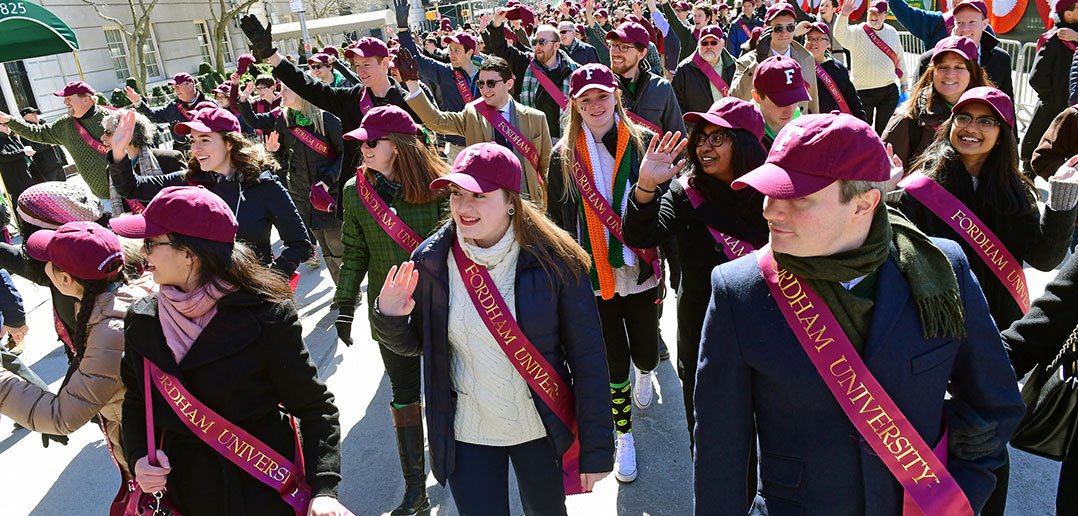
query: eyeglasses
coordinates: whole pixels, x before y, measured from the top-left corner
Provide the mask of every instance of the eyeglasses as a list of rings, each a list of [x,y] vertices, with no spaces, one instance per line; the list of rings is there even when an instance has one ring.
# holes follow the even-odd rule
[[[367,147],[368,148],[373,149],[377,147],[378,143],[386,139],[384,138],[378,138],[376,139],[370,140],[366,140],[362,142],[362,145]]]
[[[722,146],[726,138],[727,133],[724,131],[717,131],[710,134],[698,134],[695,140],[697,146],[702,145],[705,141],[710,146],[716,148]]]
[[[476,83],[480,88],[490,88],[492,89],[499,83],[506,81],[508,79],[491,79],[489,80],[477,80]]]
[[[274,87],[266,86],[256,86],[256,90],[259,91],[272,90],[273,88]]]
[[[160,242],[153,242],[145,239],[142,248],[143,252],[147,255],[151,254],[154,247],[161,246],[172,246],[176,244],[172,241]]]
[[[107,136],[110,137],[114,135],[114,130],[107,130],[107,129],[103,131],[103,136]]]
[[[830,39],[826,37],[810,37],[805,39],[807,42],[820,43],[829,43]]]
[[[1001,122],[995,118],[986,116],[975,118],[967,114],[958,114],[954,116],[954,125],[959,128],[966,128],[972,123],[976,124],[977,129],[986,131],[1000,126]]]
[[[635,48],[635,46],[630,44],[624,44],[612,43],[610,46],[611,49],[617,49],[620,53],[624,53],[630,50]]]
[[[698,44],[701,46],[716,46],[720,45],[720,41],[712,38],[707,39],[699,42]]]
[[[795,30],[795,24],[789,24],[785,26],[780,25],[776,25],[772,27],[775,33],[779,33],[788,32],[792,34]]]

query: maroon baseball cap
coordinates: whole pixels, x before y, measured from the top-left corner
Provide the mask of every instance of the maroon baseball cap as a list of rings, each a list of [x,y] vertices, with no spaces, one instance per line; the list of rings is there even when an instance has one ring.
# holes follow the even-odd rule
[[[467,50],[475,51],[477,47],[477,41],[470,33],[462,31],[442,38],[443,44],[455,43],[461,45]]]
[[[782,56],[773,56],[766,59],[755,68],[752,83],[754,89],[765,95],[777,106],[788,106],[796,103],[810,100],[810,95],[806,89],[802,73],[802,68],[796,60]]]
[[[213,105],[215,106],[199,109],[196,113],[193,120],[176,124],[175,128],[175,132],[180,135],[188,135],[191,131],[206,132],[240,132],[240,125],[238,119],[229,110]]]
[[[976,61],[978,53],[976,44],[971,38],[960,36],[948,36],[937,43],[933,50],[932,59],[934,61],[944,53],[951,52],[955,53],[964,59],[970,61]]]
[[[574,30],[575,28],[575,30],[578,35],[585,35],[586,33],[586,27],[582,24],[575,24]]]
[[[846,114],[833,113],[802,116],[790,122],[779,133],[764,164],[732,182],[730,186],[736,190],[751,187],[767,196],[778,199],[794,199],[808,196],[828,186],[837,180],[886,181],[890,178],[891,164],[881,140],[873,128],[859,118]]]
[[[171,86],[177,85],[185,83],[194,83],[194,78],[190,74],[181,72],[176,74],[167,84]]]
[[[116,234],[129,238],[150,238],[171,233],[177,233],[206,240],[229,243],[234,242],[237,233],[238,225],[231,209],[221,197],[201,186],[174,186],[165,188],[159,192],[141,214],[121,216],[110,220],[110,225]]]
[[[360,127],[345,134],[343,138],[364,141],[376,140],[383,137],[390,133],[395,133],[415,135],[419,132],[419,128],[408,113],[401,108],[393,105],[375,107],[367,112],[361,122]]]
[[[950,11],[952,14],[957,12],[961,9],[967,7],[974,8],[987,18],[988,16],[988,8],[984,0],[961,0],[952,7]]]
[[[609,17],[609,14],[607,10],[608,9],[602,8],[599,9],[595,11],[595,16],[604,17],[604,18]]]
[[[721,40],[725,40],[725,34],[722,28],[718,25],[710,25],[703,28],[700,32],[697,39],[701,41],[708,37],[713,37]]]
[[[678,10],[682,10],[686,11],[692,9],[692,4],[684,0],[672,3],[673,7]]]
[[[389,57],[389,49],[385,42],[380,39],[372,37],[365,37],[360,39],[357,43],[345,50],[344,54],[346,58],[361,57]]]
[[[877,12],[886,14],[888,10],[888,4],[886,0],[875,0],[868,5],[868,10],[876,10]]]
[[[765,15],[765,23],[770,23],[773,19],[781,14],[787,14],[796,18],[796,15],[792,6],[782,1],[778,1],[768,8]]]
[[[237,72],[241,75],[245,74],[248,67],[256,61],[256,60],[252,54],[241,54],[237,60]]]
[[[55,96],[64,97],[82,94],[94,95],[96,92],[86,83],[82,81],[73,81],[68,83],[67,83],[63,89],[54,93]]]
[[[440,30],[444,31],[448,31],[452,30],[452,21],[448,18],[441,18],[440,23]]]
[[[314,208],[320,211],[327,212],[331,212],[335,211],[337,205],[335,199],[324,189],[316,184],[311,186],[311,190],[309,196],[309,201]]]
[[[599,89],[606,92],[614,92],[618,87],[618,82],[614,74],[606,65],[595,63],[590,63],[579,68],[573,72],[570,78],[570,96],[575,98],[584,92],[590,89]]]
[[[1078,0],[1059,0],[1055,6],[1055,12],[1061,16],[1065,12],[1078,2]]]
[[[55,230],[39,230],[30,235],[26,242],[27,253],[34,259],[44,262],[51,262],[62,270],[78,278],[86,280],[95,280],[107,278],[116,274],[123,267],[124,255],[118,237],[110,230],[94,222],[81,221],[64,224]]]
[[[647,47],[650,40],[650,36],[648,31],[643,25],[636,22],[624,22],[615,29],[607,32],[605,39],[610,40],[616,38],[625,43]]]
[[[340,58],[340,52],[338,48],[333,45],[327,45],[322,49],[322,53],[327,54],[335,58]]]
[[[816,31],[820,32],[830,39],[832,36],[830,28],[825,22],[816,22],[810,24],[811,28],[810,28],[809,32]]]
[[[761,140],[765,132],[765,123],[761,114],[753,103],[734,97],[723,97],[714,103],[707,112],[689,112],[682,117],[687,124],[697,124],[703,121],[722,127],[730,129],[745,129]]]
[[[308,64],[325,64],[329,63],[331,56],[327,54],[323,53],[318,53],[313,55],[307,60]]]
[[[430,186],[431,190],[439,190],[453,183],[468,191],[476,193],[488,193],[504,188],[520,194],[522,169],[519,159],[507,148],[501,145],[489,142],[482,142],[470,146],[461,151],[454,162],[451,173],[431,182]]]
[[[999,117],[1010,127],[1014,127],[1015,121],[1013,105],[1011,98],[1000,90],[996,88],[988,86],[982,86],[969,89],[963,94],[951,110],[952,114],[959,113],[961,107],[977,102],[985,103]]]

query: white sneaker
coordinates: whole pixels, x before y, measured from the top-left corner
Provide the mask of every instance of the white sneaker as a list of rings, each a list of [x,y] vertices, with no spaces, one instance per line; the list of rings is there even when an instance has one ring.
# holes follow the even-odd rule
[[[654,371],[644,374],[634,367],[635,375],[635,383],[633,391],[633,400],[636,407],[640,409],[647,409],[653,401],[654,391],[653,381],[654,377]]]
[[[633,436],[631,433],[617,434],[616,446],[615,469],[615,477],[620,482],[626,483],[634,481],[637,477],[637,470],[635,448]]]

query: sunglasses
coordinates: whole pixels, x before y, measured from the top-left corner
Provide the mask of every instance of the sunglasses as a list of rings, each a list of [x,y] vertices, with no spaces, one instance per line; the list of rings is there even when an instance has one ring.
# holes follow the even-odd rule
[[[331,66],[327,64],[315,64],[310,67],[313,69],[319,69],[328,68]]]
[[[141,250],[147,255],[151,254],[154,247],[161,246],[172,246],[176,244],[172,241],[162,242],[153,242],[145,239]]]
[[[714,148],[721,147],[726,138],[727,133],[724,131],[719,131],[709,134],[698,134],[695,140],[697,146],[699,146],[706,142],[710,146]]]
[[[555,40],[548,40],[544,38],[539,38],[535,40],[536,45],[539,46],[544,46],[554,41]]]
[[[385,140],[385,138],[376,138],[378,139],[368,140],[362,141],[362,145],[368,148],[373,149],[377,147],[378,143]]]
[[[494,88],[498,84],[507,80],[507,79],[492,79],[488,80],[477,80],[476,83],[480,88]]]
[[[719,46],[720,44],[719,40],[713,39],[714,38],[709,38],[707,39],[699,42],[698,44],[705,47],[710,46]]]
[[[779,25],[772,26],[775,33],[779,33],[788,32],[792,34],[795,29],[795,24],[789,24],[785,26]]]
[[[960,129],[968,127],[971,123],[975,123],[978,129],[987,131],[992,129],[1001,125],[1000,121],[992,117],[978,117],[975,119],[971,115],[965,114],[957,114],[954,118],[954,125]]]
[[[572,32],[574,32],[574,30],[559,30],[559,33],[563,35]]]
[[[103,136],[107,136],[110,137],[114,135],[114,130],[107,130],[107,129],[103,131]]]

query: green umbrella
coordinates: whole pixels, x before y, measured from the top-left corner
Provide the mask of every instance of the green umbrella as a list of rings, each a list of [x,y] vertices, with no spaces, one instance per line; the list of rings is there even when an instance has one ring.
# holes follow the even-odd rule
[[[0,62],[12,61],[75,51],[80,47],[72,29],[53,13],[39,5],[25,1],[0,2]]]

